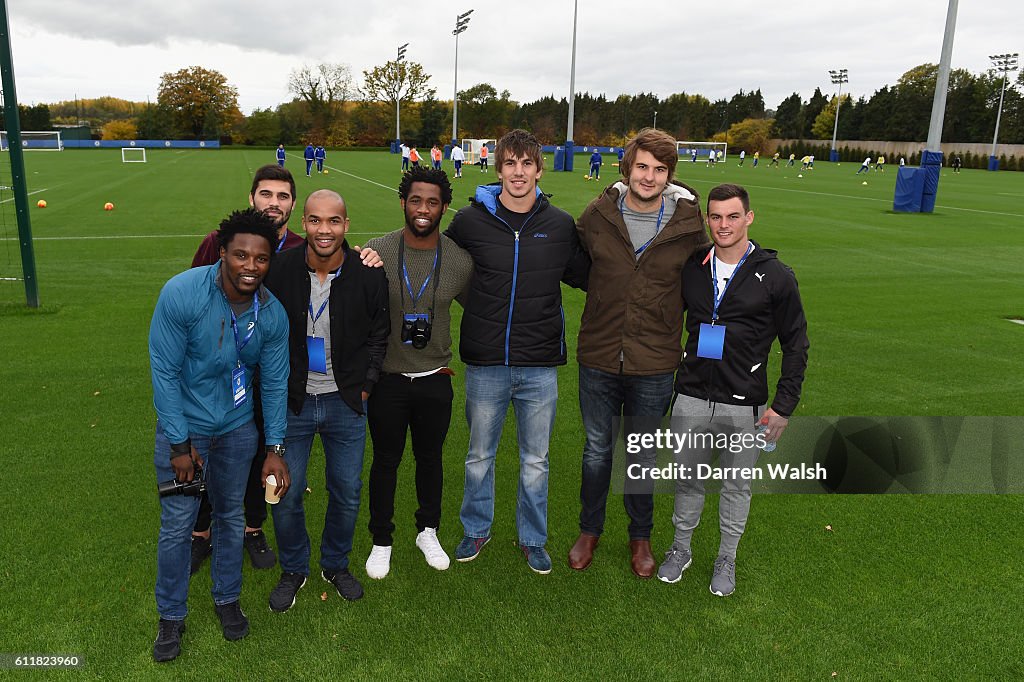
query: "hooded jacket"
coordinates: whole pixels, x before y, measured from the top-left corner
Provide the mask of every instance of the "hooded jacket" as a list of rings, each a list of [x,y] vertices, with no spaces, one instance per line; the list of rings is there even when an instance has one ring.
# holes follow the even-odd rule
[[[718,312],[718,324],[726,327],[722,360],[716,360],[696,357],[701,323],[711,324],[714,292],[710,259],[705,262],[711,247],[700,248],[685,264],[682,275],[685,302],[687,342],[676,380],[676,391],[687,396],[726,404],[760,406],[768,401],[767,366],[772,344],[777,336],[782,350],[781,374],[771,408],[781,416],[788,417],[794,412],[799,401],[808,355],[807,326],[794,272],[778,259],[775,251],[761,248],[757,243],[744,263],[735,272],[723,296]]]
[[[585,290],[590,262],[578,239],[572,217],[549,202],[547,197],[537,188],[533,207],[518,233],[496,214],[501,185],[479,186],[470,204],[457,212],[445,234],[472,256],[474,268],[465,302],[460,335],[460,354],[464,363],[473,365],[554,366],[566,364],[564,313],[561,303],[560,281]]]
[[[637,258],[619,206],[620,197],[629,189],[622,181],[611,185],[584,210],[577,224],[580,239],[592,259],[592,275],[580,326],[577,357],[581,365],[608,373],[645,376],[674,372],[680,361],[683,323],[683,288],[681,274],[684,264],[695,250],[709,243],[697,191],[674,180],[661,194],[666,202],[675,201],[674,213],[647,249]]]

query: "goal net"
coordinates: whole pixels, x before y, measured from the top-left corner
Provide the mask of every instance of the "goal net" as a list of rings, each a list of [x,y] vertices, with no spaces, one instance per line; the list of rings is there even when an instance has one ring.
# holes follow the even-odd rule
[[[121,149],[122,163],[146,163],[146,149],[143,147],[123,147]]]
[[[64,148],[61,137],[60,131],[22,131],[21,134],[23,151],[62,151]],[[7,151],[9,147],[8,131],[0,131],[0,151]]]
[[[486,145],[488,149],[488,162],[493,168],[493,158],[494,148],[496,143],[496,139],[476,139],[464,138],[462,141],[462,148],[465,153],[467,164],[474,165],[478,163],[480,159],[480,150],[482,146]]]
[[[727,143],[723,142],[697,141],[676,141],[678,155],[683,159],[690,161],[694,160],[694,153],[696,153],[696,162],[708,162],[710,151],[714,151],[718,160],[724,160],[727,156]],[[718,151],[722,152],[720,158],[718,156]]]

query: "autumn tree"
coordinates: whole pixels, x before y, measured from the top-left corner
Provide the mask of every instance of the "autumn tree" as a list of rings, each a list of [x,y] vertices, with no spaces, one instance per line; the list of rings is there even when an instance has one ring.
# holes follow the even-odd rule
[[[435,90],[429,87],[430,74],[425,73],[421,63],[391,60],[372,69],[363,71],[364,82],[361,93],[365,100],[390,103],[390,111],[394,111],[398,103],[413,102],[422,97],[436,94]]]
[[[837,108],[837,98],[833,97],[819,113],[813,122],[811,131],[813,136],[817,139],[826,139],[831,140],[835,125],[835,119]],[[844,94],[842,97],[844,103],[850,99],[849,94]]]
[[[109,121],[102,127],[102,140],[133,140],[137,139],[137,128],[134,121],[123,119]]]
[[[353,93],[353,79],[350,67],[346,64],[336,63],[322,63],[314,66],[306,65],[291,71],[288,81],[288,91],[307,104],[313,127],[324,132],[332,130],[343,114],[345,103]]]
[[[768,153],[768,141],[771,137],[771,133],[774,123],[773,119],[764,119],[748,118],[729,127],[727,138],[729,148],[743,149],[749,152],[759,151],[763,153]]]
[[[198,66],[191,66],[172,73],[166,73],[161,76],[158,92],[158,104],[168,107],[172,112],[178,131],[196,138],[206,135],[216,136],[226,129],[232,120],[238,116],[238,90],[227,82],[227,78],[221,73]]]

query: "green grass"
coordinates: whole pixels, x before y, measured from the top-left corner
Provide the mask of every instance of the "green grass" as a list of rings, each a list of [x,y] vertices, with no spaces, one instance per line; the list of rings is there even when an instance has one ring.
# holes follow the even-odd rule
[[[408,459],[400,474],[392,575],[383,582],[364,580],[366,599],[350,605],[312,580],[289,614],[271,614],[265,604],[278,572],[256,572],[246,563],[242,601],[252,621],[252,635],[238,644],[223,641],[210,604],[208,570],[194,578],[183,656],[160,668],[149,657],[156,621],[153,591],[158,513],[152,466],[153,414],[146,347],[149,320],[160,285],[187,266],[200,238],[231,210],[244,205],[253,169],[274,159],[271,151],[150,151],[148,164],[121,164],[118,151],[82,151],[27,155],[34,231],[43,309],[25,311],[21,283],[0,282],[0,412],[2,416],[0,521],[0,653],[77,653],[86,659],[85,673],[95,677],[464,679],[469,678],[831,678],[1014,678],[1022,675],[1018,614],[1022,612],[1020,496],[762,496],[755,499],[738,566],[739,591],[724,601],[706,589],[718,538],[713,508],[695,536],[695,563],[678,585],[638,581],[629,574],[625,516],[618,496],[610,496],[608,526],[592,567],[581,575],[565,567],[565,555],[576,536],[582,434],[576,392],[575,337],[584,296],[565,291],[571,363],[561,370],[559,417],[551,449],[549,545],[556,566],[550,577],[533,576],[515,547],[516,430],[510,420],[497,458],[495,539],[476,561],[439,574],[426,566],[414,545],[412,466]],[[727,166],[714,169],[682,162],[677,174],[703,194],[720,181],[739,181],[751,190],[756,219],[751,234],[795,269],[801,285],[813,344],[800,415],[1022,415],[1020,374],[1024,329],[1003,318],[1024,315],[1023,173],[944,172],[934,215],[892,214],[894,172],[854,176],[858,164],[819,164],[815,171]],[[330,153],[330,176],[298,177],[300,196],[327,186],[346,196],[354,243],[400,227],[398,159],[385,153]],[[455,361],[457,397],[449,439],[441,539],[450,551],[457,542],[467,432],[462,414],[462,367]],[[605,166],[605,182],[585,182],[582,156],[576,174],[548,173],[541,184],[557,204],[576,216],[618,169]],[[315,548],[325,508],[322,451],[314,450],[307,509]],[[12,205],[2,206],[0,277],[19,271]],[[654,545],[660,551],[671,541],[671,497],[658,496]],[[370,546],[364,506],[351,559],[358,577]],[[454,209],[462,206],[484,174],[470,168],[456,186]]]

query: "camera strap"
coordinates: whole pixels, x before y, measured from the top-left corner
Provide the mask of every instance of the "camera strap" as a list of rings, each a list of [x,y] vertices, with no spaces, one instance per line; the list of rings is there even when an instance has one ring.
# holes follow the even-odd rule
[[[433,321],[433,311],[436,300],[436,295],[439,279],[439,275],[442,259],[442,250],[440,236],[435,250],[434,261],[432,268],[428,273],[421,286],[418,293],[414,294],[404,257],[404,248],[405,242],[404,233],[399,236],[399,257],[404,285],[400,290],[403,314],[405,314],[405,294],[407,289],[414,309],[429,283],[433,280],[432,297],[428,312],[430,321]]]

